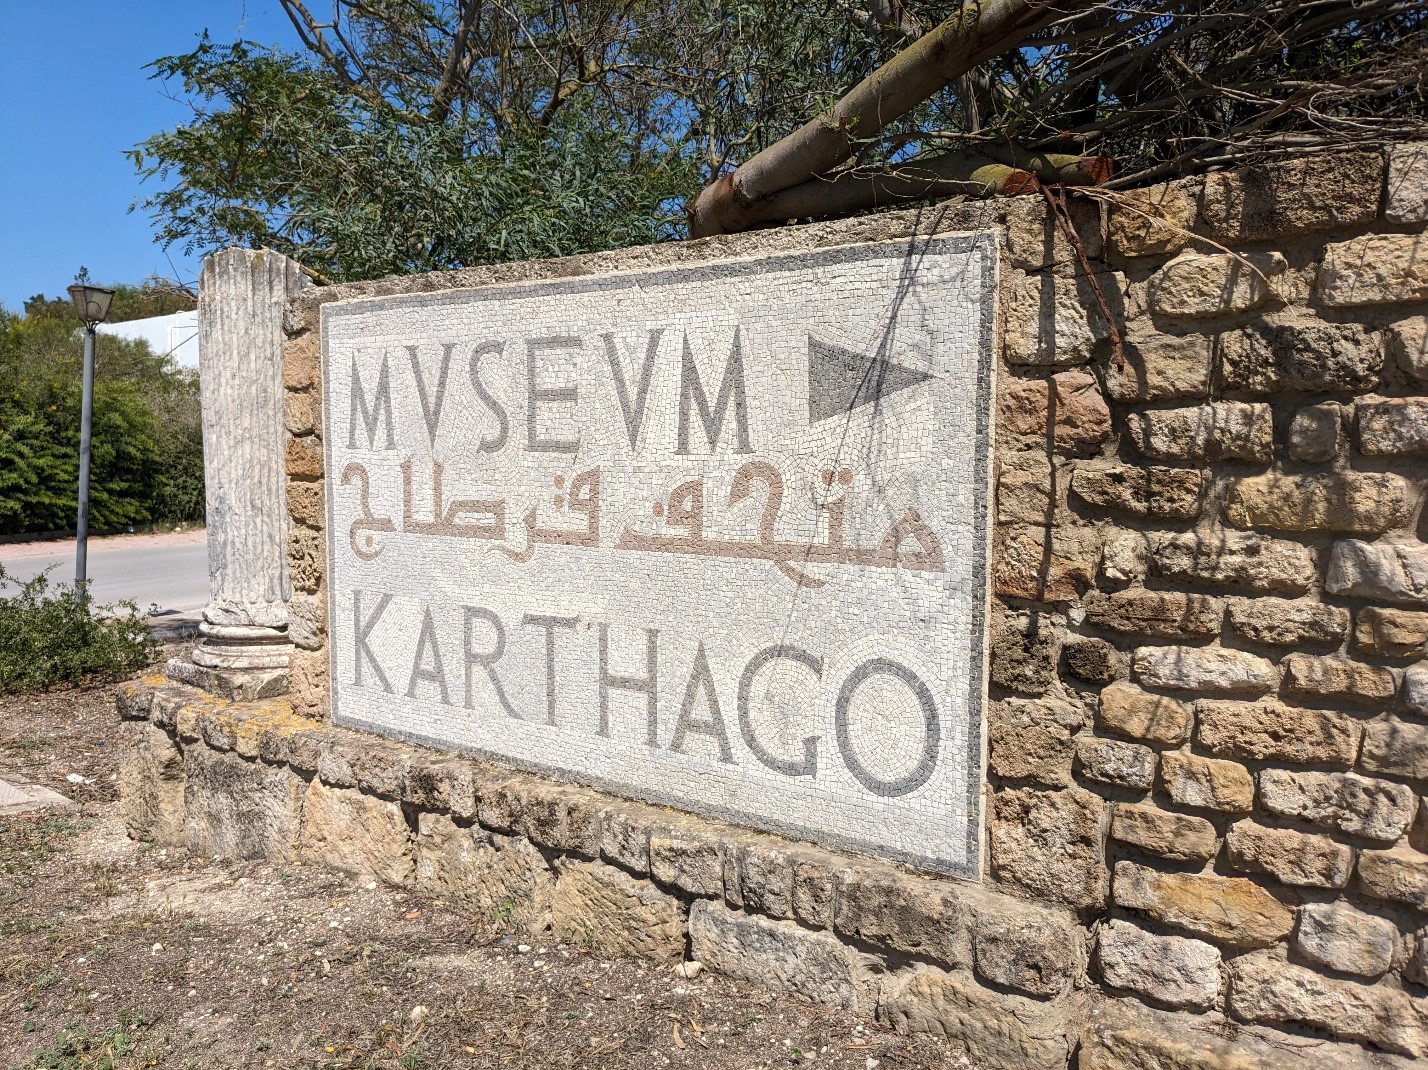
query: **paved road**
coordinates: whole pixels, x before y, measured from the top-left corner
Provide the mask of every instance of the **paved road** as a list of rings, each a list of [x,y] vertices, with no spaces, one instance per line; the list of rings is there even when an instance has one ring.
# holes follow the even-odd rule
[[[201,609],[208,602],[209,588],[206,545],[202,531],[152,536],[124,536],[89,540],[88,569],[94,598],[100,604],[131,598],[145,611],[152,602],[163,610],[182,612]],[[0,546],[0,561],[8,574],[26,580],[48,565],[56,566],[50,575],[53,582],[71,582],[74,572],[74,542],[70,540],[39,544]]]

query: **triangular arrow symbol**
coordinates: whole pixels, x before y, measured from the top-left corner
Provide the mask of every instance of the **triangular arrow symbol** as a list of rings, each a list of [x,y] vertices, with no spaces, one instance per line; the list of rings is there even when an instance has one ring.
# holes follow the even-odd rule
[[[861,353],[819,339],[808,334],[809,381],[809,424],[843,414],[934,377],[931,373],[907,368],[875,355]]]

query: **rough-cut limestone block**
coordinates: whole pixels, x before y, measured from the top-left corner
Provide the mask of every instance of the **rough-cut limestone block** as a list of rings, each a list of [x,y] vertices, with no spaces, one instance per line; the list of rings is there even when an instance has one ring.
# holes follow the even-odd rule
[[[806,926],[823,929],[832,928],[838,890],[845,881],[853,876],[852,869],[840,857],[823,852],[804,851],[795,863],[793,886],[793,912],[796,919]]]
[[[666,826],[650,830],[650,874],[658,883],[689,895],[716,898],[723,897],[724,846],[690,827]]]
[[[400,886],[411,883],[414,873],[414,851],[409,830],[399,804],[363,794],[355,789],[330,787],[315,778],[310,784],[304,801],[298,855],[302,862],[326,865],[348,872],[373,876],[387,884]]]
[[[293,589],[301,593],[317,594],[326,573],[326,544],[322,531],[294,527],[288,534],[288,563]]]
[[[1195,934],[1222,945],[1237,948],[1265,947],[1282,939],[1292,928],[1294,914],[1273,896],[1250,880],[1206,874],[1161,872],[1127,861],[1116,863],[1113,888],[1114,900],[1118,906],[1143,913],[1154,921]]]
[[[1157,574],[1167,580],[1265,592],[1303,593],[1309,589],[1316,571],[1314,552],[1300,544],[1254,534],[1225,531],[1213,534],[1187,533],[1160,537],[1153,546],[1152,557]]]
[[[1320,656],[1295,653],[1285,658],[1282,664],[1285,671],[1283,689],[1287,694],[1303,696],[1313,700],[1328,700],[1370,708],[1377,708],[1391,701],[1397,692],[1398,680],[1393,670],[1361,663],[1339,656]]]
[[[1423,929],[1416,934],[1412,944],[1412,949],[1404,971],[1407,977],[1421,985],[1428,984],[1428,929]]]
[[[1278,1029],[1233,1023],[1214,1013],[1160,1012],[1138,1007],[1126,1000],[1101,1009],[1080,1036],[1077,1070],[1286,1070],[1303,1067],[1318,1070],[1417,1070],[1413,1060],[1366,1048],[1354,1042],[1340,1042],[1301,1033],[1289,1038]]]
[[[1265,809],[1281,816],[1298,818],[1326,828],[1377,841],[1394,842],[1405,832],[1412,820],[1417,801],[1411,787],[1349,773],[1301,772],[1277,769],[1264,769],[1259,774],[1260,802]]]
[[[322,649],[326,639],[326,608],[327,602],[325,594],[314,595],[295,593],[288,605],[289,617],[289,637],[297,648],[307,651],[317,651]]]
[[[1101,693],[1097,723],[1100,728],[1129,738],[1177,747],[1188,739],[1193,720],[1190,707],[1172,698],[1151,694],[1127,682],[1119,681],[1104,688]]]
[[[932,969],[916,969],[908,976],[888,981],[878,1016],[900,1033],[925,1032],[940,1036],[963,1047],[974,1065],[992,1070],[1064,1070],[1072,1048],[1069,1032],[1076,1017],[1077,1004],[1066,1001],[1049,1004],[1023,997],[992,992],[966,980]]]
[[[1346,887],[1353,865],[1353,849],[1324,837],[1288,829],[1271,828],[1251,821],[1241,821],[1232,826],[1226,836],[1226,859],[1231,868],[1237,871],[1266,874],[1287,885],[1336,889]]]
[[[1143,532],[1120,530],[1112,533],[1107,539],[1102,551],[1100,574],[1105,587],[1112,589],[1145,580],[1148,573],[1151,547],[1149,539]]]
[[[1332,460],[1339,451],[1345,408],[1334,401],[1321,404],[1303,407],[1296,411],[1289,428],[1287,444],[1288,452],[1293,459],[1308,462],[1320,462]]]
[[[583,789],[532,781],[526,789],[524,818],[521,829],[536,846],[552,851],[575,854],[588,858],[598,857],[601,837],[601,797]]]
[[[1245,652],[1217,647],[1164,646],[1160,647],[1140,647],[1134,652],[1133,667],[1137,681],[1146,687],[1219,693],[1261,693],[1274,689],[1278,679],[1274,666],[1265,659]]]
[[[797,855],[791,846],[769,838],[755,837],[728,854],[733,863],[738,887],[737,902],[742,909],[780,919],[794,917],[793,892]],[[726,893],[725,900],[731,906],[735,905]]]
[[[1365,851],[1360,854],[1358,869],[1359,886],[1365,894],[1379,899],[1407,904],[1420,911],[1428,911],[1428,856],[1407,846],[1398,846],[1388,850]]]
[[[994,593],[1000,596],[1047,602],[1074,601],[1093,583],[1095,569],[1094,530],[1057,527],[1014,526],[998,528],[995,537],[992,579]]]
[[[1087,595],[1083,601],[1087,621],[1097,627],[1122,633],[1146,635],[1163,638],[1188,637],[1210,637],[1219,634],[1224,607],[1219,599],[1204,595],[1157,591],[1132,588],[1109,595],[1096,592]]]
[[[126,752],[119,769],[118,787],[122,819],[131,838],[167,847],[186,846],[184,791],[185,784],[183,755],[168,733],[148,723],[133,725],[133,742]]]
[[[321,421],[319,396],[312,392],[301,392],[287,391],[283,398],[283,422],[288,434],[296,436],[318,434]]]
[[[1420,662],[1405,670],[1402,692],[1399,700],[1407,710],[1420,716],[1428,716],[1428,662]]]
[[[1359,450],[1367,456],[1400,457],[1420,457],[1428,455],[1428,398],[1392,398],[1377,400],[1360,400],[1356,407]]]
[[[1059,216],[1042,197],[1016,197],[1005,200],[1006,247],[1009,259],[1014,267],[1024,270],[1036,270],[1055,264],[1076,261],[1078,257]],[[1089,258],[1099,259],[1104,251],[1100,206],[1093,202],[1073,197],[1068,204],[1073,226],[1084,251]]]
[[[1056,452],[1074,455],[1093,454],[1112,433],[1111,414],[1095,377],[1080,369],[1057,373],[1049,379],[1014,380],[1003,390],[998,421],[999,431],[1045,444],[1049,434]]]
[[[1327,246],[1318,276],[1317,289],[1319,299],[1328,307],[1349,307],[1377,304],[1428,300],[1428,233],[1413,234],[1371,234]]]
[[[1392,1052],[1418,1057],[1428,1054],[1428,1029],[1417,1013],[1412,999],[1400,990],[1383,985],[1371,985],[1332,979],[1288,962],[1272,950],[1236,958],[1230,965],[1229,1011],[1239,1020],[1252,1022],[1307,1025],[1346,1039],[1363,1041]]]
[[[1226,332],[1219,337],[1219,351],[1225,388],[1263,395],[1336,391],[1368,392],[1381,385],[1384,357],[1381,335],[1356,324],[1327,323],[1319,320],[1258,321],[1239,330]]]
[[[1148,747],[1137,744],[1094,737],[1082,737],[1077,740],[1076,749],[1078,764],[1081,774],[1091,780],[1135,791],[1149,791],[1154,781],[1156,766],[1156,753]]]
[[[887,869],[853,869],[839,888],[833,928],[843,936],[957,967],[970,964],[968,940],[969,909],[953,884],[925,879]]]
[[[1299,532],[1330,532],[1376,535],[1402,525],[1407,519],[1418,492],[1405,478],[1389,473],[1326,472],[1311,474],[1267,474],[1232,481],[1223,513],[1227,522],[1237,527]]]
[[[230,753],[213,751],[202,745],[192,745],[184,749],[185,779],[184,793],[185,817],[189,850],[200,856],[287,862],[295,860],[305,782],[288,769],[245,760]]]
[[[1428,316],[1419,315],[1405,318],[1389,324],[1385,332],[1385,345],[1388,358],[1407,374],[1419,380],[1428,380]]]
[[[1112,245],[1122,257],[1139,257],[1177,252],[1186,246],[1194,219],[1195,205],[1191,194],[1178,184],[1163,183],[1159,185],[1122,194],[1110,210],[1109,231]]]
[[[689,909],[690,956],[714,971],[758,984],[774,991],[819,1003],[838,1005],[857,1010],[861,1005],[861,966],[858,955],[829,934],[804,930],[792,921],[774,921],[735,912],[716,902],[698,899]]]
[[[1236,460],[1254,463],[1269,463],[1273,452],[1273,414],[1267,404],[1226,401],[1185,408],[1151,410],[1131,413],[1126,417],[1126,431],[1135,449],[1150,460],[1200,463]]]
[[[1419,780],[1428,782],[1428,726],[1392,718],[1369,723],[1364,729],[1364,741],[1360,764],[1365,771]]]
[[[451,901],[484,923],[494,923],[517,930],[539,931],[550,927],[553,878],[542,854],[523,837],[512,838],[490,834],[478,826],[465,827],[443,814],[421,814],[417,842],[417,885]]]
[[[285,451],[286,463],[286,473],[290,480],[299,480],[306,481],[322,479],[324,472],[324,458],[321,440],[312,435],[297,437],[288,437]]]
[[[1066,787],[1071,783],[1071,764],[1075,749],[1070,730],[1063,724],[1045,721],[1026,709],[1026,703],[1009,709],[1007,703],[995,707],[989,720],[988,745],[988,771],[1003,780],[1029,780],[1052,787]]]
[[[295,714],[318,722],[329,715],[329,693],[328,682],[329,658],[325,650],[309,650],[299,646],[294,651],[289,662],[289,687],[288,696]]]
[[[1384,216],[1389,223],[1410,224],[1428,221],[1428,146],[1420,143],[1390,145],[1387,150],[1387,168]]]
[[[1418,543],[1373,543],[1355,540],[1342,540],[1334,544],[1325,584],[1326,590],[1334,594],[1375,599],[1409,605],[1428,605],[1428,546]]]
[[[1349,615],[1347,610],[1309,600],[1292,600],[1261,596],[1254,598],[1235,597],[1227,602],[1229,629],[1242,639],[1256,643],[1275,646],[1339,645],[1348,630]]]
[[[1091,284],[1078,272],[1073,278],[1051,274],[1029,276],[1017,282],[1011,289],[1006,308],[1006,360],[1013,365],[1049,367],[1080,365],[1089,362],[1097,344],[1109,338],[1109,332]],[[1094,277],[1114,316],[1121,309],[1126,280],[1117,272],[1099,272]]]
[[[289,482],[287,486],[287,497],[288,511],[294,522],[313,528],[321,528],[325,522],[323,487],[321,483],[309,483]]]
[[[1123,347],[1124,367],[1112,362],[1106,371],[1106,388],[1110,397],[1119,402],[1157,401],[1180,398],[1202,398],[1208,395],[1213,357],[1213,343],[1210,336],[1201,334],[1173,335],[1157,332],[1138,334],[1132,330]]]
[[[1102,800],[1088,792],[1073,788],[1061,791],[1016,790],[1002,791],[993,796],[990,835],[993,873],[996,879],[1020,888],[1032,896],[1081,908],[1097,906],[1104,902],[1106,878],[1102,846],[1106,806]]]
[[[1219,1002],[1221,953],[1214,947],[1202,941],[1178,936],[1153,934],[1126,920],[1114,919],[1102,926],[1097,937],[1096,959],[1103,983],[1172,1008],[1206,1009]]]
[[[1377,657],[1410,657],[1422,655],[1428,642],[1428,612],[1373,606],[1368,606],[1358,611],[1354,633],[1355,645],[1359,652]]]
[[[996,522],[1001,525],[1024,524],[1047,526],[1052,523],[1057,503],[1054,496],[1056,488],[1063,478],[1045,455],[1038,451],[1029,451],[1004,458],[997,472],[996,507]]]
[[[1215,828],[1210,822],[1198,816],[1170,813],[1145,804],[1116,804],[1109,833],[1112,839],[1169,860],[1204,862],[1214,856],[1218,843]]]
[[[1204,478],[1201,471],[1154,466],[1098,465],[1077,467],[1071,478],[1071,491],[1085,503],[1096,508],[1117,510],[1135,518],[1193,520],[1199,513]]]
[[[990,633],[990,678],[992,683],[1010,691],[1034,694],[1043,694],[1054,680],[1057,660],[1057,632],[1052,615],[1036,612],[1022,611],[997,613],[993,617]]]
[[[1151,310],[1159,315],[1175,319],[1208,317],[1242,312],[1260,305],[1274,292],[1275,280],[1285,272],[1288,263],[1279,252],[1254,251],[1239,255],[1183,253],[1160,269],[1149,281],[1147,290]]]
[[[976,974],[988,983],[1038,997],[1055,997],[1067,990],[1080,975],[1084,962],[1082,931],[1071,916],[990,892],[978,894],[969,892],[968,897],[972,907],[972,947]]]
[[[1399,931],[1392,922],[1360,911],[1345,903],[1310,903],[1300,908],[1293,944],[1302,956],[1315,963],[1335,971],[1373,978],[1381,976],[1391,968]]]
[[[309,391],[318,385],[320,373],[320,335],[316,330],[289,338],[283,344],[283,384],[286,391]]]
[[[1227,242],[1259,241],[1315,231],[1365,225],[1374,222],[1378,212],[1383,164],[1379,153],[1361,151],[1282,161],[1207,175],[1200,199],[1200,216],[1217,240]]]
[[[1357,755],[1361,731],[1359,722],[1346,714],[1286,706],[1272,698],[1251,702],[1227,701],[1202,701],[1197,704],[1198,742],[1204,750],[1221,757],[1249,760],[1352,766]]]
[[[1063,645],[1063,658],[1067,671],[1076,678],[1090,683],[1107,684],[1124,677],[1127,668],[1125,659],[1113,645],[1102,639],[1094,637],[1073,637]]]
[[[671,963],[681,961],[684,951],[684,918],[681,903],[650,885],[600,862],[566,864],[555,882],[552,910],[553,931],[556,939],[582,946],[607,957],[632,957]]]
[[[1167,793],[1177,805],[1235,813],[1249,812],[1253,808],[1254,790],[1253,778],[1245,767],[1233,762],[1207,758],[1182,752],[1166,752],[1161,763],[1161,780]]]

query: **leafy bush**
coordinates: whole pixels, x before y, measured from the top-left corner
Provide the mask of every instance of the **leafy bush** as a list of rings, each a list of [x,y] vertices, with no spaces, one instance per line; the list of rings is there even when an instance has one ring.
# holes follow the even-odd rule
[[[0,693],[39,689],[59,683],[74,684],[89,676],[110,679],[128,674],[151,662],[157,649],[143,615],[133,600],[95,607],[87,591],[77,590],[74,584],[60,583],[51,592],[47,569],[28,581],[15,580],[0,564]],[[13,585],[17,593],[5,593]]]

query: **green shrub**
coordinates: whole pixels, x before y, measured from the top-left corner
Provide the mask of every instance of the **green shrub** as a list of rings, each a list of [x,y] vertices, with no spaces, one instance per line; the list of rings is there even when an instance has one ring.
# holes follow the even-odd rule
[[[62,683],[75,684],[87,677],[111,679],[126,675],[151,662],[158,648],[150,636],[148,624],[133,600],[95,607],[87,591],[78,591],[74,584],[60,583],[51,590],[47,570],[27,581],[15,580],[0,566],[0,693],[34,690]]]

